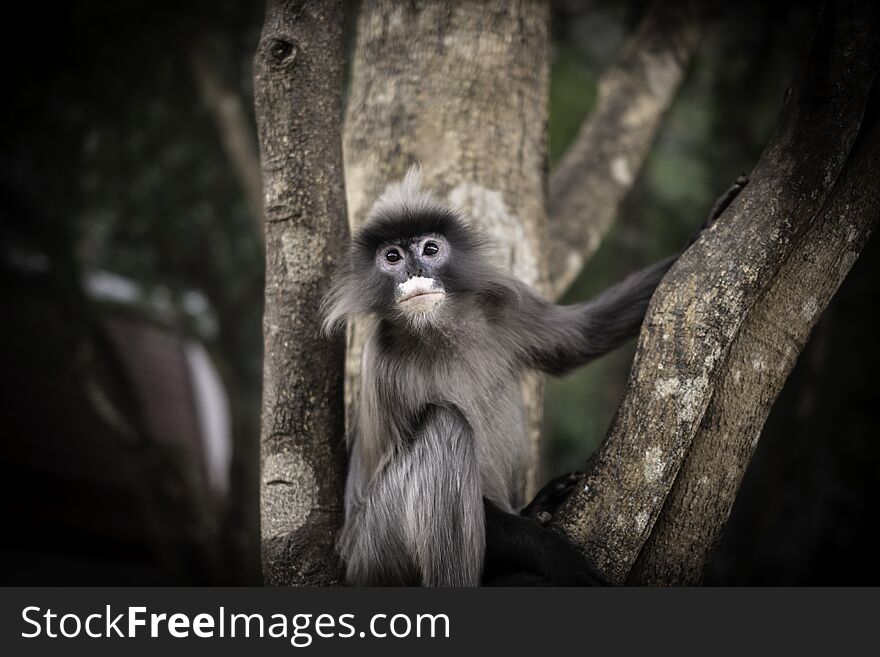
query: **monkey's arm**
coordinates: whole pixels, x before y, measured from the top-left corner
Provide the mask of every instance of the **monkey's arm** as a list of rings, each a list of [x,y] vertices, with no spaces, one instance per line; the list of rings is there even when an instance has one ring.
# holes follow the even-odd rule
[[[677,258],[677,254],[636,272],[589,302],[568,306],[553,304],[526,290],[521,294],[521,302],[510,310],[513,315],[510,325],[514,327],[509,336],[516,344],[524,366],[556,374],[562,374],[614,349],[638,332],[652,294],[662,278]]]
[[[479,586],[485,548],[484,506],[472,432],[466,420],[455,409],[432,405],[426,409],[423,419],[407,444],[397,448],[387,461],[371,479],[359,499],[349,503],[341,547],[347,566],[347,583],[357,585]],[[349,478],[357,477],[358,473],[349,471]],[[350,467],[360,467],[354,458]]]
[[[681,252],[635,273],[589,302],[572,306],[557,306],[540,299],[526,289],[521,295],[523,302],[518,313],[518,320],[510,323],[518,328],[513,340],[520,348],[526,366],[556,374],[564,373],[610,351],[637,334],[655,288],[676,259],[695,242],[703,231],[711,226],[748,183],[748,178],[742,173],[726,192],[717,200],[707,218],[691,237]]]

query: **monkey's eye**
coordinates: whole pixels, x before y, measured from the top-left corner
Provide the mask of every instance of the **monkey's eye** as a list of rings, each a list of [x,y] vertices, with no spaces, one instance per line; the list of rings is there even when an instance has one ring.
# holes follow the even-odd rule
[[[423,255],[430,256],[436,255],[439,251],[439,246],[434,241],[429,241],[424,244],[423,250]]]
[[[400,262],[401,256],[398,250],[394,249],[390,249],[390,250],[386,252],[385,257],[388,262],[393,263]]]

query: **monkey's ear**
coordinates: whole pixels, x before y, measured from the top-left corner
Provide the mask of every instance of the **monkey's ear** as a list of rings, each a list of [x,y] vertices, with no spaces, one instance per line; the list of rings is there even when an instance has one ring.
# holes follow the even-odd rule
[[[333,337],[340,329],[344,329],[348,319],[357,315],[370,312],[369,289],[365,285],[365,275],[357,275],[349,264],[335,275],[328,291],[322,301],[320,309],[322,332],[326,338]]]
[[[333,282],[328,292],[323,298],[320,309],[321,323],[321,333],[328,338],[332,338],[340,329],[344,329],[349,315],[352,304],[346,291],[346,287],[339,278],[343,277],[337,277]]]

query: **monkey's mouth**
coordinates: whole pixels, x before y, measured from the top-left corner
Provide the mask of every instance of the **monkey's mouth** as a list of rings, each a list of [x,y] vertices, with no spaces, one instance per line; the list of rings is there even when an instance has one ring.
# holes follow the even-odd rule
[[[433,278],[415,277],[397,286],[397,303],[403,308],[418,310],[429,310],[445,296],[445,291]]]

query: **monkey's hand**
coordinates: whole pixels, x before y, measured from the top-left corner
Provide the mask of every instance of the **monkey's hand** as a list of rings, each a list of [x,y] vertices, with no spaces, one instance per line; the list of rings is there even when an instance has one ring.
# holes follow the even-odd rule
[[[708,216],[697,230],[691,237],[686,246],[685,250],[693,244],[699,237],[702,232],[712,226],[719,217],[748,183],[750,179],[744,174],[740,174],[734,182],[722,196],[717,199]]]
[[[573,472],[556,477],[551,480],[538,492],[533,500],[519,512],[521,516],[530,518],[542,525],[548,524],[559,507],[568,497],[575,487],[582,476],[581,472]]]

